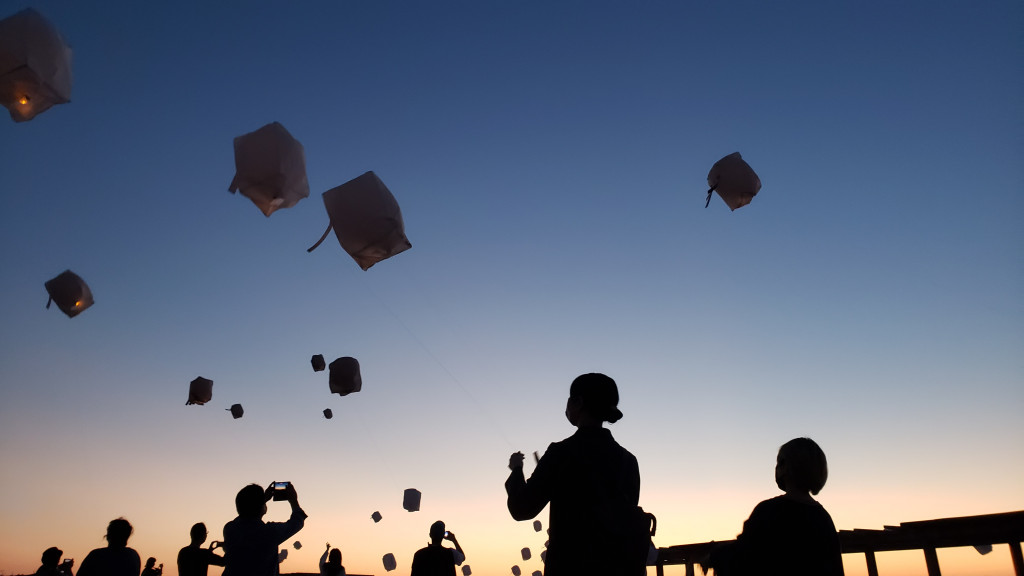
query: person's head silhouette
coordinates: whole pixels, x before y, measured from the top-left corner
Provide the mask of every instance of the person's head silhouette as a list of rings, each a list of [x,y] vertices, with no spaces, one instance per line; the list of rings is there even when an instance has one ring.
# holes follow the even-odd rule
[[[619,396],[615,381],[606,375],[598,373],[588,373],[578,377],[572,382],[566,408],[566,416],[570,423],[578,427],[600,427],[603,422],[615,423],[624,415],[617,407]]]
[[[44,551],[41,557],[41,562],[44,567],[56,567],[60,561],[63,551],[56,547],[50,547]]]
[[[342,562],[342,554],[339,549],[335,548],[330,550],[328,560],[328,564],[334,566],[340,566]]]
[[[817,495],[824,486],[828,476],[827,462],[824,452],[814,441],[808,438],[796,438],[782,445],[779,450],[775,472],[776,483],[779,488],[789,494],[809,494]]]
[[[264,488],[256,484],[250,484],[241,489],[236,496],[235,502],[237,512],[240,517],[255,518],[261,518],[267,511],[266,502],[267,500]]]
[[[129,522],[122,517],[111,521],[108,525],[106,535],[106,539],[110,548],[123,548],[127,546],[127,542],[133,532],[133,528]]]
[[[149,569],[151,569],[155,567],[156,561],[155,557],[149,557],[146,562],[145,567]]]
[[[430,525],[429,534],[432,544],[439,545],[444,538],[445,534],[445,523],[439,520]]]
[[[204,523],[200,522],[195,524],[194,524],[190,530],[190,535],[192,546],[201,546],[206,541],[208,533],[207,529]]]

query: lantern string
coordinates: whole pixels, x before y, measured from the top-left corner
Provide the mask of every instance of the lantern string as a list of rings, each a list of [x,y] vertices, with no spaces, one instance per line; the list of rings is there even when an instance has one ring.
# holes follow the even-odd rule
[[[307,249],[308,253],[316,249],[327,237],[333,227],[333,223],[329,223],[328,227],[318,241],[311,247]]]

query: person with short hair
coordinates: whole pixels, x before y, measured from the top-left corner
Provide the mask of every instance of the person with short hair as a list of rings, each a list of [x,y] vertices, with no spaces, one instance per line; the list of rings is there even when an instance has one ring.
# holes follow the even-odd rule
[[[704,569],[713,568],[717,576],[773,575],[800,576],[840,576],[844,574],[840,544],[833,520],[824,507],[813,498],[825,485],[828,475],[826,456],[817,443],[808,438],[796,438],[779,447],[775,472],[776,484],[785,494],[760,502],[744,523],[742,532],[735,541],[718,545],[701,564]]]
[[[264,522],[263,517],[267,511],[266,503],[272,499],[274,492],[273,483],[265,490],[257,484],[251,484],[239,490],[235,500],[238,516],[226,524],[223,530],[225,558],[225,569],[222,576],[275,576],[279,574],[278,546],[303,528],[307,515],[299,505],[295,488],[289,483],[282,493],[291,506],[291,516],[287,522]]]
[[[145,566],[142,571],[141,576],[162,576],[163,565],[162,564],[158,567],[156,567],[156,557],[149,557],[146,562]]]
[[[37,570],[34,576],[73,576],[72,566],[73,562],[72,558],[62,563],[61,562],[63,551],[56,547],[51,547],[44,551],[41,557],[41,565]]]
[[[208,531],[204,523],[200,522],[193,525],[190,531],[191,543],[179,551],[177,558],[178,576],[208,576],[208,565],[225,566],[225,558],[213,552],[221,543],[213,540],[208,548],[201,548],[208,536]]]
[[[342,554],[339,548],[332,548],[327,542],[325,551],[319,561],[319,566],[320,576],[346,576],[345,568],[342,564]]]
[[[92,550],[82,562],[78,572],[78,576],[139,576],[141,569],[141,560],[139,554],[131,548],[127,547],[127,543],[133,532],[133,526],[123,517],[111,521],[108,525],[105,537],[108,543],[107,547]]]
[[[415,553],[412,561],[411,576],[455,576],[455,565],[461,565],[465,560],[465,555],[453,532],[446,531],[444,522],[439,520],[432,524],[429,530],[430,543]],[[442,546],[443,540],[453,541],[454,549]]]

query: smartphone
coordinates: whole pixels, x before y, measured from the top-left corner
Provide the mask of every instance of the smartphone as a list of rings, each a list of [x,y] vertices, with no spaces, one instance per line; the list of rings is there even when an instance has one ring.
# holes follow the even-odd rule
[[[276,482],[276,480],[273,484],[273,501],[281,501],[286,499],[285,492],[290,486],[290,482]]]
[[[444,536],[445,538],[449,537],[449,531],[445,531],[444,534]]]

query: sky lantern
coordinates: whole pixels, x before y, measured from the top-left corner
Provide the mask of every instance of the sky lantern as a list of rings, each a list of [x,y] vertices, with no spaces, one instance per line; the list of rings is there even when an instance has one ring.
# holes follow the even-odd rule
[[[15,122],[26,122],[55,105],[69,102],[72,82],[71,62],[72,52],[54,26],[36,10],[28,8],[0,21],[0,104],[6,107]]]
[[[332,419],[333,417],[333,411],[329,408],[323,410],[323,414],[326,419]]]
[[[530,549],[526,547],[521,550],[521,554],[522,558],[524,561],[528,561],[532,557]]]
[[[463,576],[471,576],[472,572],[470,565],[466,564],[464,565],[463,565],[461,569]]]
[[[203,377],[198,377],[190,383],[188,399],[185,405],[202,405],[212,400],[212,393],[213,381]]]
[[[331,393],[335,393],[344,396],[354,392],[360,392],[362,383],[358,360],[351,357],[342,357],[333,361],[329,366],[329,385]]]
[[[381,513],[379,511],[375,511],[371,516],[372,520],[373,519],[374,523],[378,523],[381,521],[382,517]]]
[[[296,541],[293,542],[293,545],[294,549],[298,550],[302,548],[302,546],[301,542],[296,540]]]
[[[540,532],[542,529],[542,524],[540,520],[534,520],[533,525],[533,527],[536,532]]]
[[[521,576],[521,570],[519,566],[518,565],[514,565],[511,567],[511,571],[514,576]]]
[[[750,203],[761,187],[760,179],[747,162],[743,160],[739,152],[734,152],[715,163],[708,175],[707,180],[710,187],[707,197],[706,208],[710,202],[712,192],[717,192],[731,210],[735,210]]]
[[[393,553],[386,553],[382,558],[383,565],[386,571],[391,571],[397,569],[397,563],[395,557]]]
[[[403,500],[403,508],[410,512],[414,512],[420,510],[421,492],[413,488],[409,488],[404,491]]]
[[[242,417],[244,413],[244,410],[241,404],[234,404],[227,410],[231,412],[233,418],[238,419]]]
[[[370,171],[322,194],[330,222],[329,226],[322,236],[308,251],[312,251],[321,244],[333,228],[340,244],[364,271],[381,261],[411,248],[411,244],[405,234],[401,210],[394,196],[374,172]]]
[[[303,146],[279,122],[274,122],[254,131],[235,138],[234,146],[236,173],[229,187],[231,193],[239,192],[248,198],[268,217],[276,210],[293,206],[309,194]]]
[[[311,361],[312,368],[315,372],[319,372],[324,370],[326,366],[324,357],[320,354],[312,356]]]
[[[87,284],[77,275],[69,270],[66,270],[44,284],[49,296],[46,307],[49,308],[51,303],[56,303],[59,309],[66,314],[69,318],[73,318],[94,304],[93,296]]]

